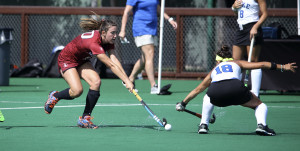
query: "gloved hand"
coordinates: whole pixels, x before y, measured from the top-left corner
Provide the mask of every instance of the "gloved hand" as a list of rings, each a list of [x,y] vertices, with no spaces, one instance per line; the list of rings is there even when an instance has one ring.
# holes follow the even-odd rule
[[[186,103],[182,101],[183,102],[178,102],[176,105],[176,110],[179,111],[184,111],[185,108],[187,104]]]

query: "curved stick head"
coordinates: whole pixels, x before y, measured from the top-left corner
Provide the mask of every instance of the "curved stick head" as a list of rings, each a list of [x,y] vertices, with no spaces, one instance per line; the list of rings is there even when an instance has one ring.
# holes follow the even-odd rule
[[[166,118],[163,118],[163,124],[164,126],[168,123],[167,122]]]
[[[214,122],[215,124],[216,117],[214,113],[213,113],[212,117],[209,121],[209,123],[213,124]]]

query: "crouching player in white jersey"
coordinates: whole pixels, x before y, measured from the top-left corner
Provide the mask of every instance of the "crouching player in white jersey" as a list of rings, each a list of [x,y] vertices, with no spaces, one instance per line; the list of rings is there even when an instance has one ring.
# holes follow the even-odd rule
[[[218,64],[194,90],[190,92],[182,102],[176,104],[176,111],[183,111],[185,107],[188,103],[190,101],[207,88],[208,89],[203,101],[202,117],[201,122],[199,126],[198,133],[200,134],[208,132],[209,117],[210,117],[214,106],[223,107],[234,105],[239,105],[250,108],[255,110],[255,115],[257,122],[257,126],[256,133],[260,135],[272,136],[276,135],[275,130],[269,129],[266,123],[267,110],[267,106],[254,94],[248,90],[241,81],[240,74],[242,69],[267,69],[274,70],[278,69],[295,72],[295,68],[297,68],[296,63],[290,63],[283,65],[277,64],[273,62],[249,62],[241,60],[235,60],[233,61],[231,52],[229,51],[229,47],[223,46],[219,52],[218,50],[216,59]]]

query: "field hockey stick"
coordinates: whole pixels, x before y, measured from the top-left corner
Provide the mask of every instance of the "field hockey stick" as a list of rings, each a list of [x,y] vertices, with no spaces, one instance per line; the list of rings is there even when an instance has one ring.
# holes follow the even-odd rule
[[[161,120],[160,120],[147,105],[143,100],[137,93],[134,89],[132,91],[133,93],[143,106],[146,110],[151,116],[160,126],[165,127],[165,126],[167,123],[166,119],[164,117],[162,122]]]
[[[199,118],[202,118],[202,115],[199,113],[194,112],[187,109],[184,109],[184,111],[195,116]],[[211,120],[210,118],[209,123],[213,124],[215,122],[216,118],[215,114],[213,114]]]
[[[252,55],[254,43],[255,40],[254,35],[251,40],[250,49],[248,57],[248,62],[251,62]],[[248,70],[246,70],[246,72],[244,80],[244,84],[247,88],[248,84],[250,71]]]
[[[123,39],[121,37],[120,40],[122,44],[126,44],[130,43],[130,40],[129,42],[125,36]]]

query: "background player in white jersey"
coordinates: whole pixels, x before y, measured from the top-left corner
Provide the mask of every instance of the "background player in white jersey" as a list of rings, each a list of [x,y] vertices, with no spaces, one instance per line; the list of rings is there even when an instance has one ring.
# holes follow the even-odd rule
[[[250,46],[251,37],[255,37],[255,41],[251,58],[251,62],[258,62],[261,49],[261,45],[263,44],[263,35],[262,31],[261,26],[268,16],[267,11],[267,5],[265,0],[236,0],[232,6],[232,10],[238,15],[237,24],[238,22],[238,28],[236,32],[232,50],[233,50],[233,60],[242,60],[246,52],[249,54]],[[252,87],[251,91],[257,96],[259,96],[259,92],[261,83],[261,79],[262,75],[261,69],[256,69],[251,71],[251,83]],[[261,16],[259,18],[259,12],[261,12]]]
[[[278,69],[295,72],[295,68],[297,68],[296,63],[290,63],[283,65],[277,64],[273,62],[255,62],[251,63],[246,61],[240,60],[233,60],[228,46],[223,46],[220,51],[217,52],[217,56],[218,64],[206,77],[195,89],[188,94],[184,100],[176,105],[176,111],[183,111],[185,107],[188,103],[190,101],[207,88],[208,89],[203,101],[202,117],[200,125],[197,133],[207,133],[208,129],[209,118],[211,115],[214,105],[220,107],[225,107],[233,105],[239,105],[250,108],[255,110],[255,116],[257,121],[257,125],[256,134],[263,135],[272,136],[277,134],[271,129],[269,129],[266,123],[267,110],[267,106],[255,95],[248,90],[241,81],[240,76],[242,69],[267,69],[274,70]]]

